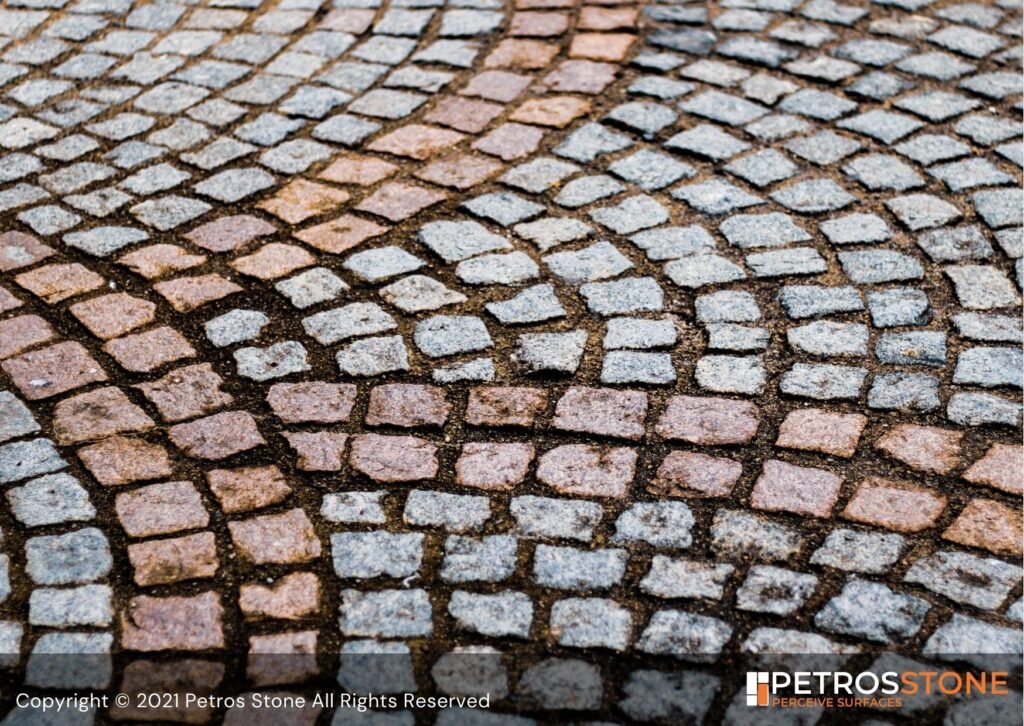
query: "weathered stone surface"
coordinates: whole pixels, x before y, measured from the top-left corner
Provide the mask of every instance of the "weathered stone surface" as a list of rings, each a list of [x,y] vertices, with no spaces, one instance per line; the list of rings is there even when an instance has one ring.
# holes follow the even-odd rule
[[[119,520],[129,536],[143,537],[174,532],[194,528],[205,527],[209,521],[209,515],[195,486],[189,481],[179,481],[151,485],[118,494],[115,501],[115,506]]]
[[[464,444],[460,455],[456,462],[456,479],[459,484],[489,490],[503,490],[510,489],[524,480],[529,466],[534,457],[534,448],[532,444],[518,443],[487,443],[481,442]]]
[[[464,532],[480,529],[491,517],[491,509],[489,501],[486,497],[430,491],[417,489],[408,494],[402,519],[409,524],[422,527],[439,527],[451,532]]]
[[[778,460],[770,460],[765,463],[751,495],[751,504],[756,508],[771,511],[789,511],[808,516],[827,517],[838,498],[842,479],[828,471],[812,468],[795,466]]]
[[[815,409],[804,409],[790,412],[780,426],[776,446],[787,448],[820,452],[846,458],[852,457],[855,453],[862,432],[867,422],[867,418],[859,414],[841,414]]]
[[[671,399],[658,421],[655,429],[660,436],[672,440],[682,440],[697,444],[730,444],[745,443],[753,438],[758,428],[760,415],[757,407],[751,403],[720,398],[701,398],[686,396],[676,396]]]
[[[376,387],[371,390],[368,410],[365,421],[369,425],[392,425],[406,427],[431,426],[442,426],[446,420],[451,407],[445,398],[443,390],[437,387],[408,384],[390,384]]]
[[[188,580],[213,577],[218,569],[218,560],[215,537],[210,531],[177,538],[138,543],[129,546],[128,551],[129,559],[132,565],[136,584],[143,586],[165,584]]]
[[[354,469],[363,473],[378,482],[398,482],[413,481],[432,478],[437,474],[438,465],[436,454],[437,447],[428,441],[413,436],[385,436],[374,434],[364,434],[353,438],[351,445],[350,462]]]
[[[943,534],[943,538],[960,544],[982,548],[998,554],[1019,557],[1021,553],[1022,526],[1020,512],[999,502],[989,500],[975,499],[968,504],[953,523]]]
[[[882,643],[891,643],[913,636],[920,628],[927,613],[931,608],[927,602],[917,597],[899,594],[883,584],[859,580],[850,582],[845,586],[840,594],[830,600],[816,615],[814,623],[826,631],[863,638]]]
[[[219,460],[240,452],[250,450],[266,443],[259,431],[252,416],[245,412],[236,411],[216,414],[190,423],[173,426],[169,431],[169,439],[189,456],[202,459]]]
[[[862,481],[842,513],[846,519],[883,526],[899,532],[915,532],[933,526],[945,507],[946,498],[932,490],[906,482],[899,482],[876,478],[869,478]]]
[[[960,443],[963,435],[959,432],[913,425],[900,425],[887,433],[875,442],[875,448],[886,453],[916,470],[936,474],[945,474],[958,464],[960,459]]]
[[[303,509],[293,509],[281,514],[260,516],[245,520],[231,521],[228,525],[234,545],[240,556],[257,564],[296,564],[312,560],[320,555],[322,545]]]
[[[560,492],[588,496],[595,496],[619,498],[623,497],[634,477],[637,454],[632,448],[606,448],[590,445],[564,445],[551,450],[542,455],[538,461],[537,479]]]
[[[92,581],[106,576],[110,572],[113,562],[107,539],[99,529],[88,527],[61,535],[49,535],[30,538],[25,544],[26,571],[35,583],[45,585],[59,585]]]
[[[356,397],[356,387],[351,384],[335,384],[323,382],[294,383],[279,383],[271,386],[267,395],[267,402],[279,418],[286,423],[314,422],[319,423],[335,423],[347,420],[349,416]]]
[[[282,577],[271,584],[243,584],[239,589],[239,606],[247,619],[273,618],[277,619],[296,620],[318,612],[320,599],[320,586],[318,578],[313,573],[292,573]]]
[[[156,405],[165,420],[174,422],[197,417],[229,405],[234,401],[233,397],[221,390],[223,379],[213,371],[212,366],[207,363],[180,368],[155,381],[137,386],[145,396]]]
[[[656,479],[648,486],[648,490],[656,494],[671,496],[694,497],[728,497],[742,473],[742,464],[724,457],[715,457],[696,452],[684,451],[673,451],[666,456],[658,468]]]
[[[963,474],[963,478],[973,483],[987,485],[1012,494],[1020,494],[1024,489],[1024,446],[1007,445],[996,443],[988,450],[983,457],[974,462]]]
[[[83,346],[75,342],[63,342],[55,345],[8,359],[0,364],[0,368],[9,376],[24,398],[31,400],[45,399],[91,383],[107,380],[107,375],[97,362],[92,358]]]
[[[225,644],[222,621],[223,611],[219,596],[213,592],[208,592],[190,597],[175,596],[162,598],[142,596],[131,599],[121,616],[122,644],[125,649],[139,651],[153,651],[174,650],[195,651],[223,648]]]
[[[478,426],[518,426],[527,427],[532,426],[535,418],[545,408],[547,401],[547,394],[543,389],[520,387],[492,387],[490,388],[475,388],[470,392],[465,416],[467,423]]]
[[[720,619],[676,610],[659,610],[652,615],[649,623],[637,642],[637,649],[647,653],[672,656],[684,660],[700,662],[713,662],[732,635],[732,628]]]
[[[419,571],[422,555],[423,534],[393,534],[385,532],[334,533],[331,538],[331,548],[335,571],[340,578],[371,578],[383,576],[395,578],[402,578],[414,575]]]
[[[275,465],[259,467],[243,467],[235,469],[215,469],[207,472],[206,478],[211,491],[219,502],[225,513],[233,513],[252,510],[276,503],[287,497],[291,490],[282,473]]]
[[[341,628],[343,633],[353,636],[386,637],[415,637],[431,635],[432,630],[431,616],[432,608],[425,590],[384,590],[372,592],[362,592],[350,589],[342,590],[341,617]]]
[[[570,389],[558,400],[552,425],[563,430],[578,431],[596,435],[613,436],[636,440],[643,436],[647,407],[647,396],[641,392],[575,387]]]

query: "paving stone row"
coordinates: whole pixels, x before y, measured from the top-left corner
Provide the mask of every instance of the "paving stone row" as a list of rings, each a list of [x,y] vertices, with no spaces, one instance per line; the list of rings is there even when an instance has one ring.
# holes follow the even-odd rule
[[[179,4],[48,0],[0,8],[0,479],[8,505],[0,566],[0,652],[34,687],[57,687],[43,653],[238,653],[251,687],[289,688],[321,673],[326,653],[341,685],[356,693],[413,688],[423,642],[448,651],[427,670],[441,693],[472,687],[508,708],[578,710],[618,719],[746,722],[745,702],[708,671],[663,669],[663,659],[710,665],[740,654],[806,653],[870,657],[873,669],[983,650],[1020,654],[1022,469],[1021,9],[1011,2],[728,0],[711,4],[461,0]],[[202,657],[174,670],[138,662],[116,672],[104,657],[73,688],[183,684],[211,694],[226,676],[224,665]],[[594,655],[637,653],[650,664],[619,678]],[[357,664],[369,653],[391,653],[394,668],[379,674]],[[546,652],[523,668],[507,666],[533,640]],[[480,714],[451,709],[438,722],[479,723]],[[291,653],[284,669],[260,656]]]

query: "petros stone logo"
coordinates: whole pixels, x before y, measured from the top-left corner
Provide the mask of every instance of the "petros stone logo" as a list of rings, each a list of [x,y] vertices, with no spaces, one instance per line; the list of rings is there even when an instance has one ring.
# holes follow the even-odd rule
[[[760,672],[747,672],[747,692],[746,696],[747,706],[768,706],[770,693],[769,683],[771,673],[764,671]]]
[[[857,673],[844,671],[747,671],[746,705],[752,707],[805,708],[902,708],[904,697],[937,694],[944,696],[1009,696],[1007,671],[996,671],[975,673],[955,671],[865,671]]]

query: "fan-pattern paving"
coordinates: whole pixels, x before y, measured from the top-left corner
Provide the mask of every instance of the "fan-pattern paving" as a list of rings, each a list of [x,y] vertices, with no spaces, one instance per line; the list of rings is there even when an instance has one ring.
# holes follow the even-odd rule
[[[713,663],[751,652],[896,653],[920,661],[987,648],[1020,654],[1022,449],[1021,444],[1021,10],[1017,2],[729,0],[705,4],[554,0],[307,0],[132,3],[128,0],[13,0],[0,9],[0,385],[0,478],[6,500],[0,568],[0,643],[5,665],[39,688],[53,686],[38,653],[197,653],[189,667],[163,674],[208,689],[239,672],[252,687],[281,687],[336,671],[343,686],[378,690],[344,669],[346,655],[385,650],[404,665],[451,650],[506,653],[516,661],[479,676],[505,710],[563,707],[568,678],[577,710],[610,719],[749,718],[741,699],[698,666],[673,675],[672,662]],[[75,687],[137,686],[160,669],[101,661]],[[642,664],[625,675],[601,666],[608,652],[636,653]],[[307,654],[262,670],[254,654]]]

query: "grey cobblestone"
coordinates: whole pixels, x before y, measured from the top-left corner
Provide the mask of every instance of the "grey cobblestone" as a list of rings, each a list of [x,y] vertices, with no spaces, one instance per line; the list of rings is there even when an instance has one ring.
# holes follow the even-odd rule
[[[626,552],[619,549],[594,550],[590,552],[567,547],[556,547],[542,544],[537,546],[534,555],[534,574],[539,585],[558,589],[605,590],[620,582],[624,575],[627,557]]]

